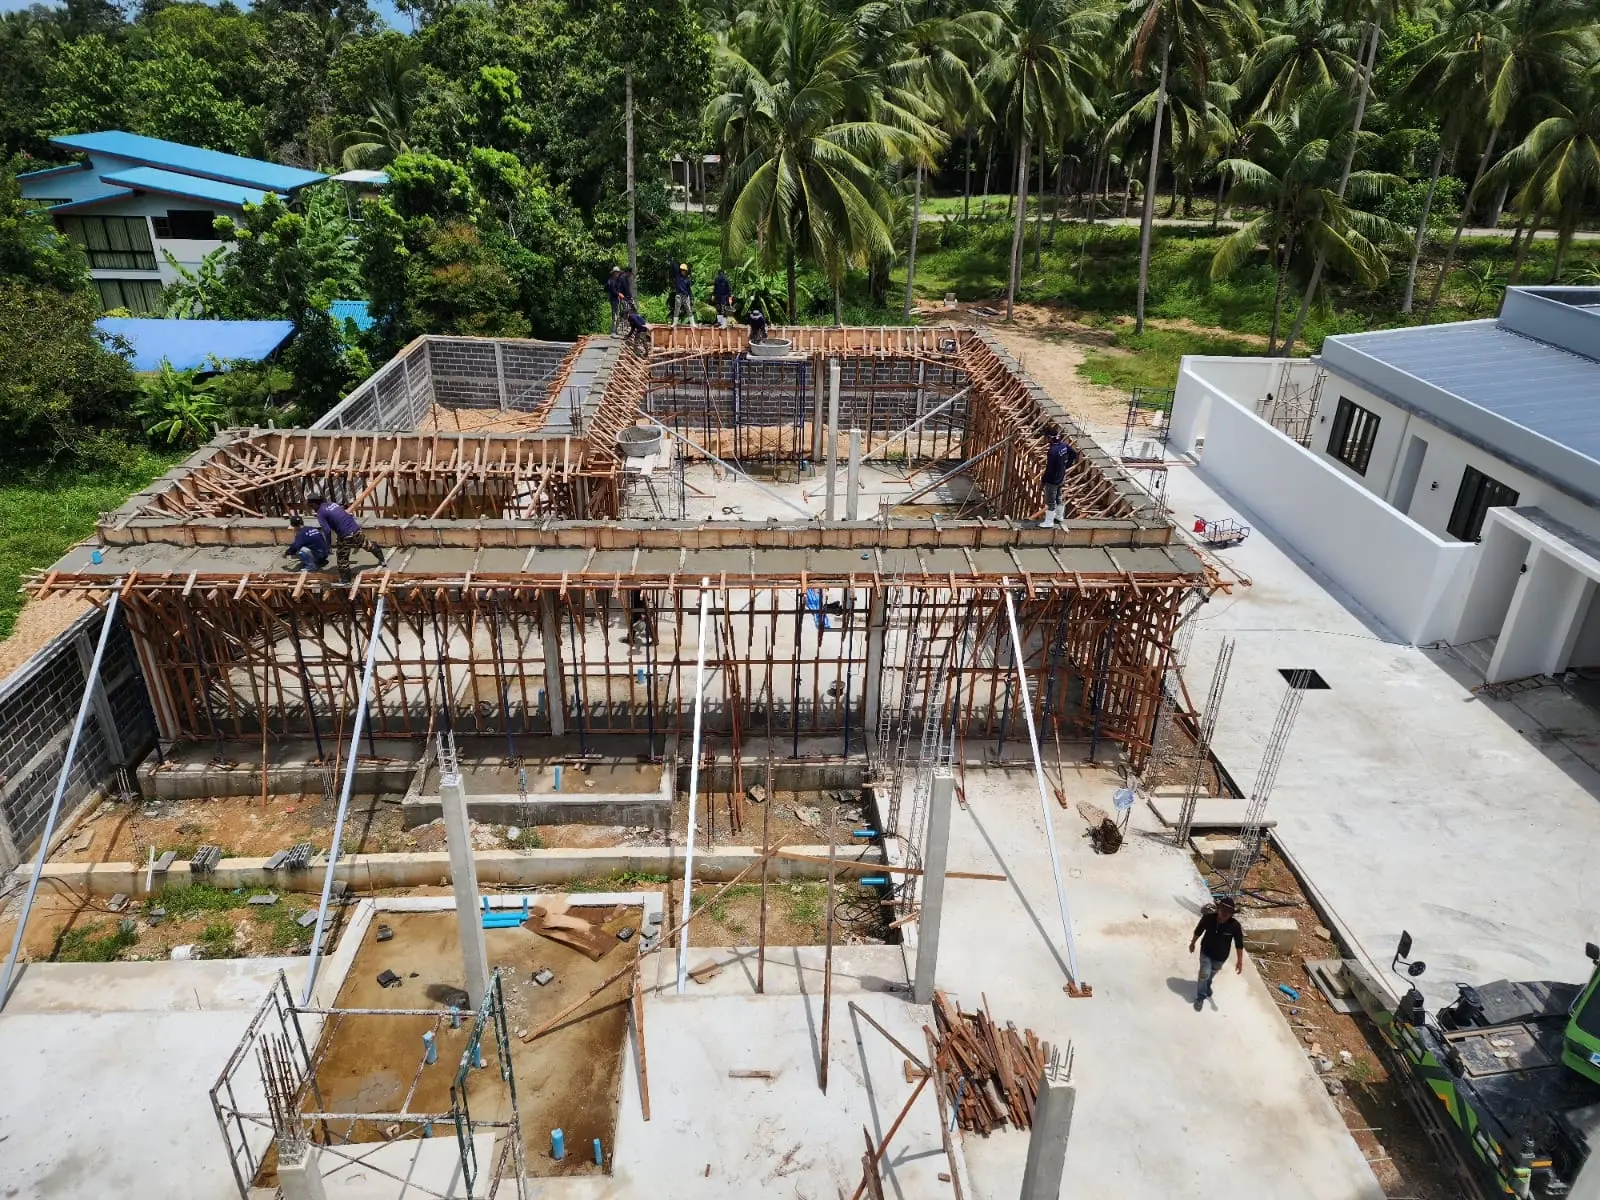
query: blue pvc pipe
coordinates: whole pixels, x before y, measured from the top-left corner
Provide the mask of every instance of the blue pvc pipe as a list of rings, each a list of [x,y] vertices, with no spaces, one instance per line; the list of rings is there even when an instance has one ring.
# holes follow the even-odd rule
[[[425,1063],[432,1066],[437,1060],[437,1052],[434,1033],[430,1031],[422,1033],[425,1052]]]
[[[565,1159],[565,1142],[563,1130],[559,1128],[551,1131],[552,1158],[557,1161]]]
[[[600,1137],[593,1139],[593,1153],[595,1165],[603,1167],[604,1161],[602,1143]]]

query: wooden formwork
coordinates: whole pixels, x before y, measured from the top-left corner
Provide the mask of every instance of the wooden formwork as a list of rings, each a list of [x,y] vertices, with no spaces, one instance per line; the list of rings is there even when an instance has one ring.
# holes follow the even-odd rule
[[[553,704],[562,710],[568,734],[678,734],[692,712],[701,584],[685,580],[629,579],[535,586],[511,578],[389,585],[368,722],[372,738],[413,738],[447,726],[463,733],[504,736],[512,757],[521,753],[519,738],[550,733]],[[1000,581],[956,580],[943,587],[912,586],[888,579],[855,588],[776,579],[714,583],[705,658],[716,667],[705,692],[706,728],[732,737],[753,730],[795,740],[832,735],[860,751],[883,703],[910,714],[917,729],[930,719],[953,727],[958,738],[1001,743],[1023,736],[1013,653]],[[123,602],[165,739],[176,741],[258,739],[335,737],[356,697],[379,588],[306,590],[250,585],[135,586]],[[1186,586],[1132,578],[1051,581],[1030,593],[1014,584],[1034,716],[1064,736],[1120,744],[1136,766],[1148,752],[1165,667]],[[925,697],[942,696],[940,712],[927,713]]]

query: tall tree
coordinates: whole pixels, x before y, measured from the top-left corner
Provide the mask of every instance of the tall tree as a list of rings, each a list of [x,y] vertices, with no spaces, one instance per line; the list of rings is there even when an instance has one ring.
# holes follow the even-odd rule
[[[1094,118],[1091,91],[1096,69],[1090,40],[1105,27],[1102,11],[1078,0],[1016,0],[1002,9],[992,54],[979,76],[980,86],[997,97],[994,106],[1001,127],[1015,132],[1017,172],[1013,231],[1006,298],[1006,319],[1012,320],[1020,275],[1031,146],[1059,130],[1076,129]]]
[[[837,301],[845,269],[876,254],[893,254],[887,193],[878,164],[899,158],[914,149],[914,136],[877,118],[881,94],[880,80],[862,70],[862,49],[853,27],[804,0],[785,0],[781,7],[750,15],[730,29],[718,48],[718,91],[707,106],[706,123],[731,162],[720,202],[725,253],[737,256],[754,247],[767,267],[784,264],[790,321],[798,308],[796,269],[798,255],[807,252],[828,276]]]
[[[1527,94],[1561,95],[1596,52],[1595,10],[1587,0],[1457,0],[1443,29],[1413,52],[1417,69],[1430,72],[1439,91],[1456,96],[1459,103],[1488,124],[1487,136],[1445,257],[1426,306],[1429,313],[1437,305],[1503,127],[1518,102]]]
[[[1188,71],[1203,90],[1209,78],[1213,60],[1253,34],[1253,16],[1241,0],[1128,0],[1124,12],[1131,27],[1125,54],[1134,77],[1142,77],[1153,59],[1158,64],[1156,99],[1141,218],[1140,251],[1136,306],[1136,332],[1143,333],[1154,215],[1154,201],[1159,172],[1169,73],[1175,64]]]

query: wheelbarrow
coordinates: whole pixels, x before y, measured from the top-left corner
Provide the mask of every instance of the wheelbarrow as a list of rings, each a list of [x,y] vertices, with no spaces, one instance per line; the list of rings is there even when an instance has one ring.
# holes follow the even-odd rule
[[[1215,548],[1234,547],[1247,538],[1250,532],[1250,527],[1230,518],[1209,520],[1197,515],[1193,527],[1194,534],[1206,545]]]

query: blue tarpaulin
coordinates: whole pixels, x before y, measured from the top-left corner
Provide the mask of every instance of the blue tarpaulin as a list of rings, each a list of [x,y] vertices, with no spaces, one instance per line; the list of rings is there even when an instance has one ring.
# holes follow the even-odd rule
[[[176,370],[206,367],[212,357],[225,361],[242,360],[254,362],[266,358],[293,333],[294,323],[286,320],[206,320],[102,317],[95,324],[102,333],[126,339],[133,349],[132,365],[137,372],[158,371],[164,359]]]

